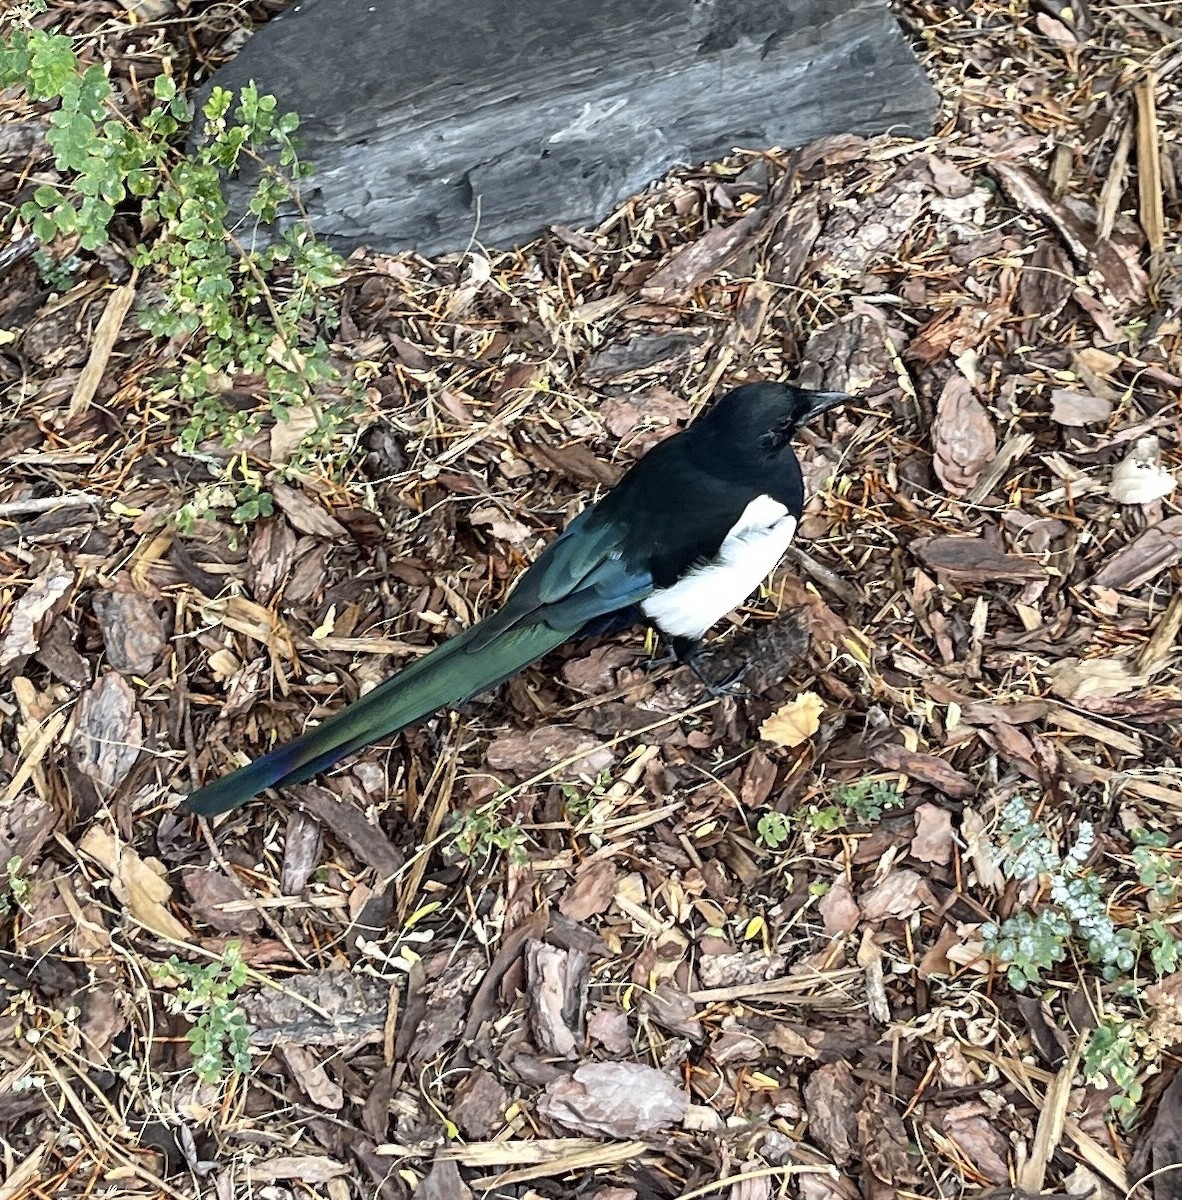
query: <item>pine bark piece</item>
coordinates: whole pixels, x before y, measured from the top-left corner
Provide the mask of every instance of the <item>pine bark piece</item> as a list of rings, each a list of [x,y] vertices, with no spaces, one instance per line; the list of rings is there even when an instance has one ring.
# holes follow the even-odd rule
[[[251,79],[301,117],[302,155],[316,170],[303,186],[303,201],[318,232],[344,251],[365,244],[388,252],[412,247],[427,255],[465,249],[473,239],[500,248],[528,239],[550,224],[592,225],[676,163],[711,161],[743,147],[797,146],[831,133],[930,135],[936,104],[934,92],[883,0],[610,0],[597,4],[560,0],[543,7],[493,0],[476,5],[430,0],[375,7],[370,0],[304,0],[262,27],[208,85],[238,90]],[[241,216],[251,187],[246,179],[230,187],[231,208]]]

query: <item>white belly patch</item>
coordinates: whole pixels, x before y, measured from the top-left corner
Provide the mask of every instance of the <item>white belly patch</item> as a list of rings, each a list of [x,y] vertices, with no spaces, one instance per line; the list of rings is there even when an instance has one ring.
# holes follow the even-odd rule
[[[746,599],[774,569],[793,538],[797,523],[784,505],[766,495],[761,495],[748,504],[738,521],[725,538],[715,558],[695,568],[672,586],[656,591],[642,603],[641,608],[647,618],[668,636],[698,639],[716,622]]]

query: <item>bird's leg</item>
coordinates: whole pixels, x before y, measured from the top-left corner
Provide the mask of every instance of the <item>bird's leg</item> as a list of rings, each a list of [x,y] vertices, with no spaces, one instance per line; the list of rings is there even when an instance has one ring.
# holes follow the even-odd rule
[[[730,697],[740,698],[752,694],[747,690],[739,685],[748,668],[747,664],[741,667],[726,679],[717,683],[708,678],[701,669],[700,658],[702,647],[699,640],[682,637],[674,637],[670,639],[673,660],[689,668],[704,686],[707,692],[713,698]]]

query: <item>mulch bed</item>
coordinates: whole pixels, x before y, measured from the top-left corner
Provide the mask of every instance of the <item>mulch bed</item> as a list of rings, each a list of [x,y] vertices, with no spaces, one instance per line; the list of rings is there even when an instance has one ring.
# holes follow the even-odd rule
[[[1001,873],[987,836],[1008,801],[1022,796],[1065,849],[1089,821],[1115,915],[1129,921],[1152,902],[1131,857],[1135,827],[1174,832],[1182,802],[1180,316],[1182,33],[1169,6],[903,5],[898,10],[944,101],[937,133],[927,143],[848,137],[678,172],[625,204],[597,231],[559,230],[518,252],[427,259],[354,255],[333,354],[368,371],[367,407],[338,464],[274,484],[277,515],[242,529],[216,510],[185,534],[168,521],[234,452],[265,478],[284,457],[281,424],[238,448],[178,452],[179,403],[153,386],[164,349],[125,320],[89,402],[71,404],[98,344],[98,318],[130,273],[118,247],[84,259],[70,290],[53,294],[27,259],[0,275],[0,454],[0,856],[20,877],[0,926],[0,1120],[8,1199],[71,1195],[691,1198],[1124,1194],[1149,1170],[1177,1161],[1182,975],[1139,982],[1137,998],[1070,955],[1035,993],[1016,993],[982,954],[981,926],[1038,900]],[[178,806],[190,788],[305,726],[496,605],[525,563],[600,488],[728,385],[783,376],[857,397],[798,440],[810,499],[796,547],[765,589],[717,633],[716,668],[753,658],[752,697],[710,702],[689,672],[654,666],[642,632],[569,647],[500,690],[359,755],[330,775],[202,827]],[[172,955],[205,964],[233,941],[251,969],[241,999],[255,1050],[249,1075],[201,1085],[170,990],[152,971]],[[207,68],[233,49],[242,20],[215,6],[132,26],[117,6],[86,0],[61,9],[129,89],[179,50]],[[1081,1085],[1077,1057],[1089,1030],[1108,1012],[1129,1013],[1150,1061],[1165,1050],[1131,1128],[1112,1118],[1105,1088]],[[861,826],[790,818],[788,841],[770,848],[759,818],[823,811],[839,787],[864,780],[899,783],[904,804]],[[0,97],[0,192],[9,204],[53,166],[35,150],[38,114]],[[759,736],[765,720],[806,693],[820,699],[820,727],[796,747]],[[1143,1185],[1139,1195],[1182,1196],[1177,1168]]]

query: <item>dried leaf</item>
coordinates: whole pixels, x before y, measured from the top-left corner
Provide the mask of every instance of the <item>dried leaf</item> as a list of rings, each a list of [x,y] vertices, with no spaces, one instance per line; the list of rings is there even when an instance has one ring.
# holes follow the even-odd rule
[[[588,1063],[581,1066],[571,1075],[558,1078],[548,1085],[537,1106],[540,1115],[567,1128],[590,1135],[617,1138],[652,1132],[680,1122],[688,1110],[688,1100],[682,1088],[663,1072],[645,1065],[629,1063]]]
[[[1176,488],[1177,482],[1169,471],[1160,465],[1160,446],[1157,438],[1151,436],[1138,440],[1130,454],[1114,468],[1108,491],[1110,496],[1119,503],[1130,504],[1147,504],[1170,495]]]
[[[819,902],[819,909],[823,919],[825,932],[830,935],[855,930],[860,919],[860,910],[852,894],[848,881],[844,875],[839,875]]]
[[[947,809],[931,804],[922,804],[915,810],[916,832],[910,847],[911,855],[920,861],[944,865],[951,861],[953,840],[952,819]]]
[[[574,883],[565,891],[559,902],[559,911],[570,920],[583,921],[592,916],[605,912],[611,903],[617,889],[618,875],[615,865],[609,860],[601,859],[583,864],[577,871]]]
[[[794,747],[808,740],[819,728],[823,705],[819,696],[811,692],[804,692],[780,708],[760,725],[760,736],[774,744],[786,747]]]
[[[74,571],[67,568],[61,558],[54,554],[42,572],[17,601],[9,619],[9,627],[0,646],[0,670],[19,659],[35,653],[38,648],[37,626],[68,591],[74,580]]]
[[[1114,407],[1111,402],[1088,393],[1067,389],[1056,389],[1051,392],[1052,418],[1057,424],[1068,426],[1082,426],[1095,423],[1104,423],[1110,418]]]
[[[271,492],[275,502],[294,528],[303,533],[333,541],[350,541],[347,530],[320,505],[312,500],[301,491],[286,484],[276,483],[271,485]]]
[[[165,878],[166,868],[154,859],[143,859],[129,846],[119,843],[102,827],[96,825],[89,828],[79,843],[79,849],[101,864],[111,876],[113,893],[126,907],[131,916],[146,928],[162,936],[178,941],[188,941],[193,935],[165,906],[173,892]]]
[[[469,515],[469,519],[472,524],[486,526],[496,538],[521,544],[527,541],[532,535],[530,528],[522,523],[507,517],[496,505],[486,505],[472,510]]]
[[[934,452],[934,470],[950,494],[960,496],[972,488],[997,452],[996,436],[989,415],[974,394],[971,386],[962,376],[952,375],[942,390],[931,432]]]
[[[872,922],[888,918],[903,919],[925,907],[936,907],[935,900],[925,880],[916,872],[909,870],[897,870],[891,872],[881,883],[864,893],[858,903],[864,920]]]
[[[283,419],[277,419],[269,434],[269,458],[272,464],[278,465],[287,463],[306,436],[316,429],[318,422],[318,413],[311,406],[295,406],[287,409]]]
[[[128,774],[138,758],[143,741],[143,722],[136,708],[134,693],[122,676],[114,672],[108,672],[81,696],[74,713],[74,732],[69,746],[76,765],[88,777],[108,790],[114,789]]]
[[[1052,681],[1051,689],[1054,694],[1065,700],[1078,700],[1116,697],[1146,686],[1148,682],[1148,676],[1135,673],[1130,668],[1127,660],[1118,658],[1095,658],[1089,659],[1065,658],[1050,669]]]

